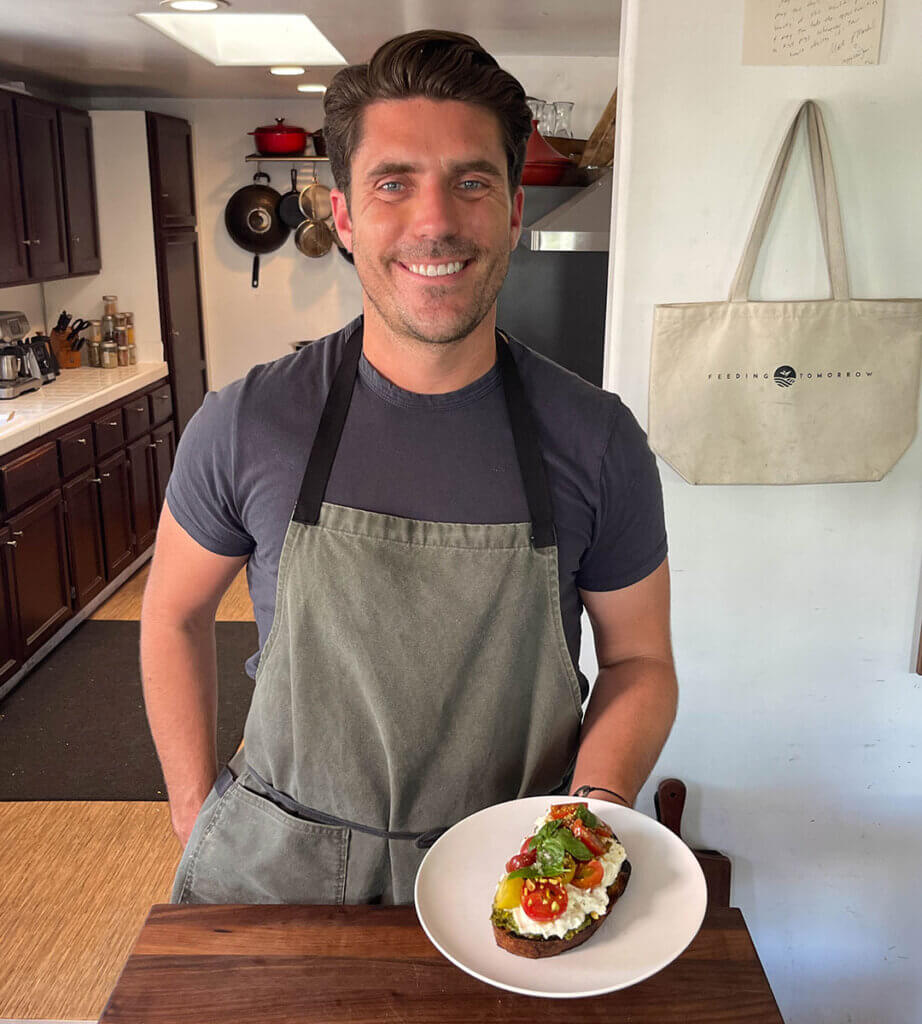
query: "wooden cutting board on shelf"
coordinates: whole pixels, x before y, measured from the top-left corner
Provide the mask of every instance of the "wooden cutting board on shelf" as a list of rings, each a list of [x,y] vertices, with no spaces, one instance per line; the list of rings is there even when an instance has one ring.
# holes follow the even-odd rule
[[[692,849],[703,871],[707,886],[709,907],[730,907],[731,862],[726,856],[715,850]],[[686,798],[686,786],[680,779],[670,778],[660,783],[654,796],[654,803],[657,819],[681,839],[681,820]]]

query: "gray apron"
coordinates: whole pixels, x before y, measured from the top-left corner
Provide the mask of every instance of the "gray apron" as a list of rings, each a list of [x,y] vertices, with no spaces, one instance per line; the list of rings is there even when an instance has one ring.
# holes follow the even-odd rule
[[[568,649],[560,610],[556,540],[550,496],[533,420],[511,351],[500,331],[496,333],[497,358],[531,521],[526,523],[468,524],[419,521],[326,503],[323,498],[353,393],[363,339],[360,323],[347,341],[324,408],[280,557],[274,621],[262,652],[242,747],[222,771],[201,810],[179,865],[171,898],[173,903],[410,903],[417,869],[428,847],[452,824],[492,804],[526,796],[568,792],[579,743],[582,695]]]

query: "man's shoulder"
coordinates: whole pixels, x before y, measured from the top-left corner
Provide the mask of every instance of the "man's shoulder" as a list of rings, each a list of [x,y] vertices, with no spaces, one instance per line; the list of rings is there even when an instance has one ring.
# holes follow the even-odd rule
[[[505,332],[510,342],[510,347],[525,388],[537,417],[549,425],[565,421],[591,434],[598,433],[608,434],[613,424],[625,407],[617,394],[602,389],[528,346],[527,342]]]

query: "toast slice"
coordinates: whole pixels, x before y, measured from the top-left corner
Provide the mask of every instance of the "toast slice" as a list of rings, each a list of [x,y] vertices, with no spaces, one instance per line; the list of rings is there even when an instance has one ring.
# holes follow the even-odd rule
[[[544,937],[538,936],[528,937],[520,935],[501,924],[504,912],[495,910],[491,918],[495,941],[502,948],[516,955],[529,958],[540,958],[554,956],[581,945],[597,931],[609,914],[614,904],[626,889],[631,873],[631,863],[626,859],[622,864],[618,874],[608,888],[609,901],[606,910],[595,920],[587,916],[584,922],[573,931],[569,938]]]

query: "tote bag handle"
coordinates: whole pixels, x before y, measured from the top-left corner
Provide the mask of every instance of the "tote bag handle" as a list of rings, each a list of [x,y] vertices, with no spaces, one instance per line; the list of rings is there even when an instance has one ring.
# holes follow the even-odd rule
[[[779,151],[764,191],[730,290],[730,302],[744,302],[748,300],[751,280],[790,160],[800,121],[806,121],[815,198],[832,294],[835,300],[848,300],[849,292],[845,252],[839,205],[830,149],[821,111],[813,100],[805,100],[793,119]]]

